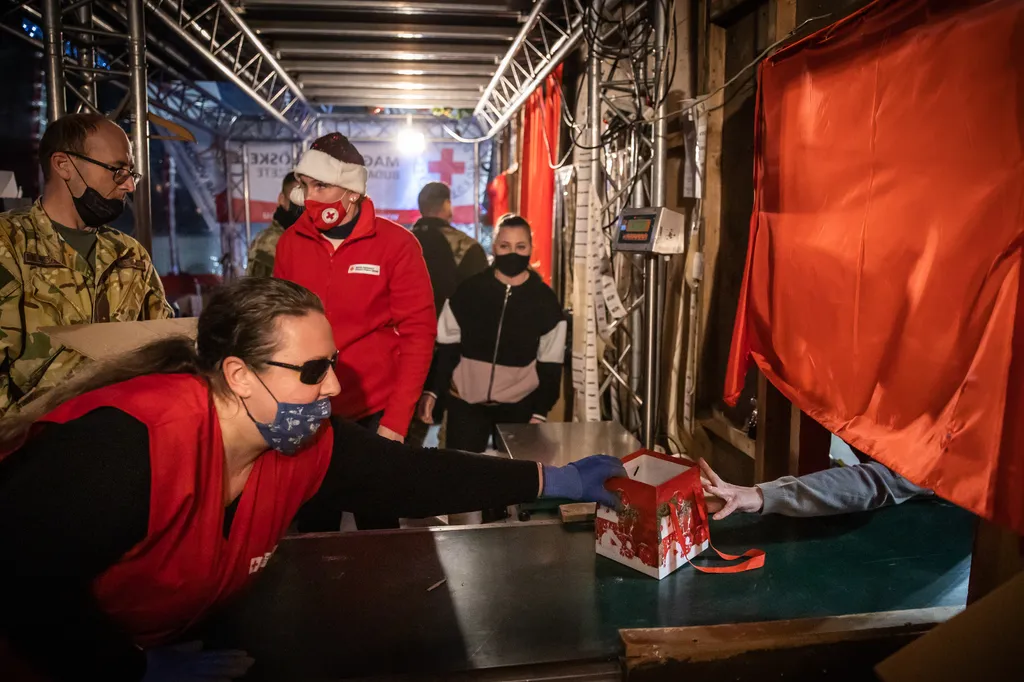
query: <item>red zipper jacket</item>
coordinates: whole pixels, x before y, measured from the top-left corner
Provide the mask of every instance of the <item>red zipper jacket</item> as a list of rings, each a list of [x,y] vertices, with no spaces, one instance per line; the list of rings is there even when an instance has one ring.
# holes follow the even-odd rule
[[[383,411],[382,425],[405,436],[430,367],[436,334],[436,318],[431,284],[418,240],[399,224],[377,217],[372,202],[365,197],[354,231],[337,249],[317,230],[306,212],[278,241],[273,276],[299,283],[317,294],[324,304],[340,354],[337,371],[342,393],[332,400],[333,414],[353,420]]]

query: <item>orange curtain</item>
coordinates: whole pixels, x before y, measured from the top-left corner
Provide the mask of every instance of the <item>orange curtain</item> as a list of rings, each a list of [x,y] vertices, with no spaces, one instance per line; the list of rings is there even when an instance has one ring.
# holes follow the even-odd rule
[[[494,178],[487,187],[487,191],[490,205],[489,210],[489,224],[493,226],[502,215],[509,212],[509,203],[508,180],[507,174],[503,172]]]
[[[1024,257],[1024,4],[1018,0],[882,0],[772,57],[760,70],[755,166],[756,192],[745,274],[733,340],[725,395],[737,399],[751,358],[786,397],[830,430],[914,482],[982,516],[1024,533]]]
[[[522,191],[520,202],[520,213],[530,223],[533,233],[533,254],[531,266],[550,286],[552,267],[554,176],[554,166],[558,161],[561,107],[561,65],[546,80],[543,88],[538,88],[529,98],[524,108],[523,149],[521,165]]]

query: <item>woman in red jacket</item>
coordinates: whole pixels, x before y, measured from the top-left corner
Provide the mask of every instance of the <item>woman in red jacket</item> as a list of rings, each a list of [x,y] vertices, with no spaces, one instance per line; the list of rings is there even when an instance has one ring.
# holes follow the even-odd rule
[[[406,434],[430,366],[436,334],[436,318],[431,283],[418,241],[408,230],[394,222],[376,216],[372,201],[366,195],[367,170],[362,156],[342,134],[334,133],[318,138],[300,160],[294,172],[302,183],[301,193],[292,200],[305,205],[304,214],[281,238],[277,247],[274,276],[296,282],[313,291],[323,301],[339,353],[337,372],[344,391],[332,399],[333,415],[356,421],[390,440],[402,441]],[[337,531],[341,520],[308,510],[300,519],[301,531]],[[398,519],[361,518],[356,519],[360,529],[398,527]]]
[[[602,485],[608,477],[625,473],[617,459],[598,455],[561,469],[440,449],[429,453],[381,438],[352,423],[328,420],[331,399],[343,391],[332,368],[338,354],[319,298],[296,284],[274,279],[245,278],[218,291],[200,316],[196,341],[181,337],[159,341],[50,391],[16,415],[0,420],[0,609],[0,679],[25,679],[24,668],[15,668],[5,649],[52,680],[225,679],[242,673],[245,658],[163,648],[260,573],[300,507],[312,501],[333,509],[408,516],[465,511],[525,501],[544,495],[616,503]]]

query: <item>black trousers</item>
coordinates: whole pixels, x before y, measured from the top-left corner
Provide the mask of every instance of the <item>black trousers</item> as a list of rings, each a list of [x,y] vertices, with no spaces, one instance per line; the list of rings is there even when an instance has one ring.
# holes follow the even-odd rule
[[[317,509],[308,504],[300,510],[296,518],[297,529],[301,533],[328,532],[336,532],[340,530],[341,519],[329,511]],[[396,529],[400,527],[399,518],[354,513],[357,529],[362,530],[387,529]],[[361,426],[376,433],[384,412],[379,412],[356,421]]]
[[[470,452],[481,453],[486,450],[489,439],[494,438],[495,448],[499,448],[500,438],[497,432],[497,425],[507,423],[528,423],[532,415],[532,406],[528,401],[512,404],[474,405],[450,396],[447,403],[446,440],[445,447]],[[507,508],[482,509],[482,523],[488,523],[507,518]]]
[[[529,398],[518,403],[485,405],[468,403],[455,397],[448,397],[448,406],[446,447],[470,452],[481,453],[485,451],[489,439],[494,436],[496,448],[499,442],[496,426],[502,423],[528,423],[532,416],[532,404]]]

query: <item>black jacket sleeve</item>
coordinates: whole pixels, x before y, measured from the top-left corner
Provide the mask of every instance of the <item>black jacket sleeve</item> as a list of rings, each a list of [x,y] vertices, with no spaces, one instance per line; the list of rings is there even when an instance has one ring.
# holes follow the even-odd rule
[[[433,291],[436,315],[440,315],[441,309],[444,303],[454,292],[458,285],[456,264],[447,240],[436,228],[413,229],[413,234],[419,241]]]
[[[434,355],[424,390],[438,396],[439,400],[448,394],[454,372],[460,361],[462,353],[461,337],[462,331],[456,310],[460,307],[462,287],[446,302],[438,319],[438,332]]]
[[[561,389],[561,381],[563,373],[563,364],[538,362],[536,367],[539,383],[538,387],[530,396],[532,413],[536,416],[545,419],[556,403]]]
[[[454,371],[461,358],[461,344],[438,344],[435,348],[434,356],[425,389],[432,393],[440,399],[448,395]]]
[[[150,492],[150,467],[146,426],[117,409],[103,408],[64,425],[49,425],[19,449],[0,462],[0,598],[0,636],[5,636],[15,653],[55,680],[138,680],[145,674],[145,654],[102,612],[92,596],[91,581],[147,536]]]
[[[465,253],[457,269],[457,284],[460,285],[470,278],[488,269],[489,265],[484,249],[478,244],[474,244]]]
[[[536,500],[540,481],[537,463],[530,461],[512,460],[451,450],[418,448],[385,439],[353,423],[333,419],[334,445],[330,465],[319,490],[307,505],[317,505],[317,511],[329,510],[340,518],[342,511],[371,515],[415,518],[441,514],[467,512]]]
[[[538,344],[536,371],[538,376],[538,387],[531,395],[533,415],[545,418],[557,401],[560,393],[566,351],[567,321],[552,291],[544,285],[542,290],[546,302],[541,313],[545,322],[542,335]]]

